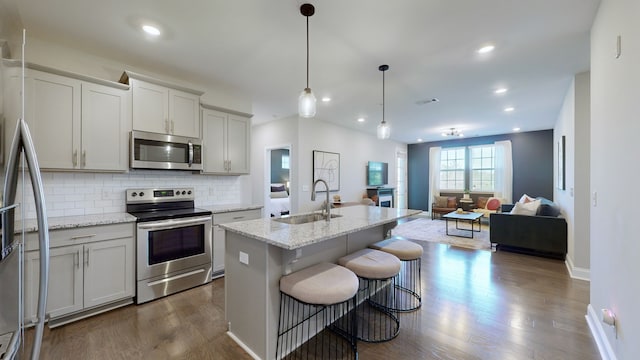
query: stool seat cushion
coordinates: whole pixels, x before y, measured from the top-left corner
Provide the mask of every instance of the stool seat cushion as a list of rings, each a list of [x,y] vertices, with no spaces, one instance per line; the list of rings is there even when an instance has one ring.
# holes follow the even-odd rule
[[[414,260],[420,258],[423,254],[423,250],[422,246],[413,242],[407,240],[391,239],[388,239],[369,245],[370,248],[386,252],[394,255],[403,261]]]
[[[377,250],[369,249],[363,249],[342,257],[338,261],[339,264],[349,269],[360,277],[370,279],[384,279],[394,277],[399,273],[401,265],[401,261],[395,256],[391,254]]]
[[[357,276],[347,268],[335,264],[327,263],[320,263],[284,276],[280,280],[280,290],[288,295],[308,304],[329,305],[343,302],[355,296],[358,289],[359,283]]]

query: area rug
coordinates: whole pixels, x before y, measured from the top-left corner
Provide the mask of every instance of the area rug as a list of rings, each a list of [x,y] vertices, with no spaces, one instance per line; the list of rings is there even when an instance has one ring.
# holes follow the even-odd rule
[[[447,235],[446,232],[446,220],[434,220],[423,218],[419,218],[397,225],[392,231],[392,235],[399,236],[412,240],[436,242],[464,248],[474,249],[491,250],[491,248],[488,225],[483,224],[480,232],[474,232],[474,239]],[[449,221],[449,233],[461,234],[466,236],[469,232],[462,232],[455,229],[455,221]],[[459,228],[469,228],[468,223],[459,222]]]

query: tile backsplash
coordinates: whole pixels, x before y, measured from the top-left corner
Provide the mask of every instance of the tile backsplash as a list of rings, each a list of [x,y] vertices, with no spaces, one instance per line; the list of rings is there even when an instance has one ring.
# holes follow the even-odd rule
[[[43,188],[46,201],[47,217],[101,214],[106,213],[125,212],[125,190],[131,188],[160,188],[191,187],[195,188],[195,206],[205,206],[244,203],[248,203],[251,199],[243,198],[247,191],[243,191],[246,176],[219,176],[195,174],[180,171],[133,170],[127,173],[83,173],[61,172],[42,172]],[[16,202],[27,204],[23,209],[16,210],[16,219],[25,218],[36,218],[35,204],[28,174],[25,174],[25,190],[23,199],[22,187],[18,185]]]

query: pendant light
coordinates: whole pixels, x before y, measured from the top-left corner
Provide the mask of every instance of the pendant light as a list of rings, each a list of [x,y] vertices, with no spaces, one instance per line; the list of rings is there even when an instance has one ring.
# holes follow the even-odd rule
[[[383,75],[383,88],[382,117],[382,122],[378,125],[377,130],[377,135],[378,139],[388,139],[390,136],[390,126],[386,123],[385,118],[385,83],[384,78],[385,80],[384,72],[389,69],[389,65],[380,65],[379,68]]]
[[[306,17],[307,25],[306,24],[307,40],[307,58],[306,87],[299,96],[298,105],[299,117],[310,118],[315,117],[316,111],[316,99],[309,86],[309,17],[315,13],[315,9],[313,5],[309,3],[301,5],[300,10],[301,14]]]

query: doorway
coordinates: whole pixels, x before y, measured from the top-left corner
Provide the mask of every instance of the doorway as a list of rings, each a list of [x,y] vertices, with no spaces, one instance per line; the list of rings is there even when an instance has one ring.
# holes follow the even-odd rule
[[[279,217],[290,214],[292,210],[291,191],[292,187],[291,150],[291,145],[279,146],[267,149],[265,165],[265,217]]]

